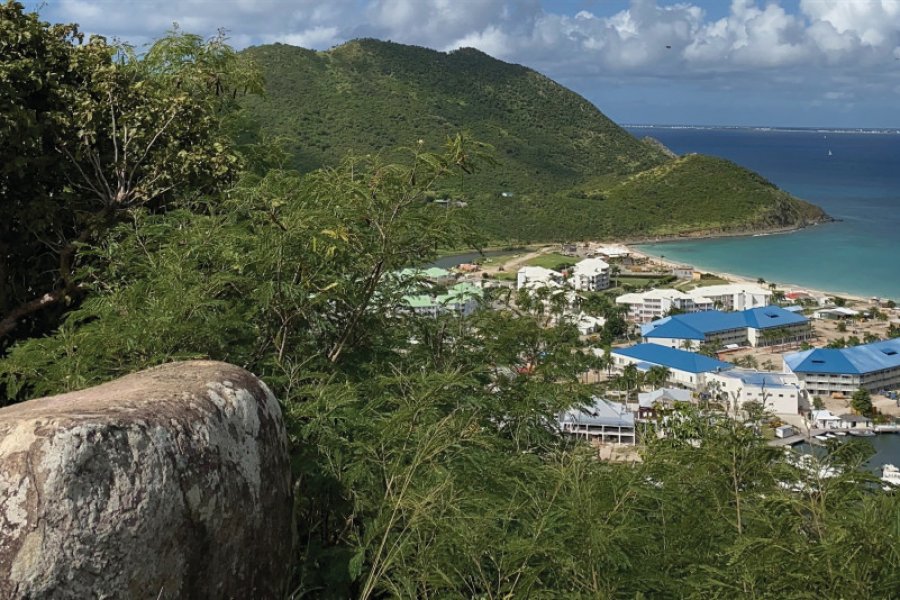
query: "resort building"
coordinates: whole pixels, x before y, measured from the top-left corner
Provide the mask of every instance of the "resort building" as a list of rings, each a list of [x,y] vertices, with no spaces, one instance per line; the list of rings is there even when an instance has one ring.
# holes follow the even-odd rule
[[[694,350],[707,343],[715,344],[720,347],[732,345],[748,345],[756,347],[799,342],[812,336],[807,318],[776,306],[767,306],[738,312],[706,311],[665,317],[641,327],[643,341],[675,348]]]
[[[676,403],[690,403],[692,400],[692,393],[690,390],[677,388],[661,388],[650,392],[642,392],[638,394],[638,419],[650,419],[656,417],[658,409],[672,409]]]
[[[435,317],[442,314],[451,313],[467,316],[476,310],[483,297],[483,290],[470,283],[460,283],[453,286],[443,293],[434,294],[430,293],[404,295],[401,300],[401,310],[419,315]]]
[[[801,392],[797,377],[789,373],[772,373],[753,370],[732,369],[725,371],[710,373],[706,376],[707,390],[714,396],[738,408],[742,408],[745,403],[750,401],[759,402],[768,412],[785,415],[796,415],[799,411]]]
[[[629,307],[628,319],[638,324],[647,323],[664,317],[674,310],[683,313],[689,313],[713,309],[713,303],[710,299],[692,295],[673,288],[663,288],[640,292],[624,294],[616,298],[616,304]]]
[[[609,264],[598,258],[588,258],[577,263],[572,270],[572,276],[569,281],[573,289],[581,291],[597,291],[605,289],[609,287],[610,279],[610,268]]]
[[[573,408],[558,414],[558,424],[561,432],[567,434],[600,442],[626,444],[633,445],[636,441],[634,415],[627,410],[622,404],[594,397],[590,405],[579,408]]]
[[[599,245],[594,250],[594,254],[607,260],[621,262],[628,261],[631,257],[631,251],[625,246],[614,244],[608,245]]]
[[[669,382],[677,384],[692,389],[701,389],[705,383],[707,374],[727,370],[733,368],[732,364],[714,359],[700,354],[663,346],[651,343],[643,343],[631,347],[614,349],[611,351],[614,367],[620,371],[629,364],[635,364],[640,371],[648,371],[653,366],[662,366],[670,371]],[[602,355],[603,351],[599,349],[594,349],[595,354]]]
[[[900,337],[889,340],[876,342],[849,348],[840,349],[818,348],[784,355],[784,369],[796,375],[801,385],[810,395],[823,396],[834,394],[848,395],[859,389],[865,389],[871,392],[900,389]]]
[[[562,274],[556,271],[537,266],[527,266],[520,269],[517,274],[517,289],[533,289],[536,287],[542,287],[553,286],[562,280]]]
[[[696,288],[688,293],[693,296],[707,298],[712,302],[715,308],[727,311],[739,311],[759,307],[764,307],[770,304],[773,292],[753,284],[727,284]]]

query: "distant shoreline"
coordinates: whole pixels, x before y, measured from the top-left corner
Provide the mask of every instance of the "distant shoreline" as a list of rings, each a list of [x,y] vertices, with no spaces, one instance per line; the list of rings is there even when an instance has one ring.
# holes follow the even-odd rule
[[[862,303],[868,306],[875,306],[872,297],[864,296],[855,293],[840,291],[831,291],[788,282],[764,280],[766,284],[775,284],[778,289],[786,291],[804,291],[814,295],[830,297],[839,297],[856,302]],[[751,276],[745,276],[717,270],[709,270],[698,264],[691,265],[697,271],[711,274],[715,276],[733,282],[759,286],[758,279]],[[647,258],[670,267],[685,266],[684,263],[674,261],[646,251],[635,248],[635,243],[628,243],[627,247],[634,255]]]
[[[718,125],[684,125],[662,124],[618,124],[625,129],[653,129],[676,130],[721,130],[773,132],[817,133],[883,135],[900,135],[900,128],[855,128],[797,127],[753,126]]]

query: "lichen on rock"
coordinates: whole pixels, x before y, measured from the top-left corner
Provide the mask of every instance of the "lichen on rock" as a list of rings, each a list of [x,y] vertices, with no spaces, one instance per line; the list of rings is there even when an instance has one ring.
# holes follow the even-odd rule
[[[0,410],[0,597],[21,598],[274,598],[282,595],[290,561],[291,525],[290,472],[286,437],[279,404],[265,384],[239,367],[211,361],[192,361],[165,365],[82,391],[30,401]]]

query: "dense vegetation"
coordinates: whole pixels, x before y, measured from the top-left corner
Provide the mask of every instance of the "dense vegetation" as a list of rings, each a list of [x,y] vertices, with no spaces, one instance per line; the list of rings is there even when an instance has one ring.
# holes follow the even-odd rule
[[[372,40],[355,40],[323,53],[284,45],[259,46],[244,52],[260,65],[266,78],[266,97],[251,97],[245,102],[256,128],[248,139],[282,137],[291,140],[292,165],[303,171],[335,163],[348,153],[363,155],[424,141],[426,148],[434,148],[448,135],[463,130],[492,147],[493,166],[471,177],[447,179],[434,193],[468,201],[472,225],[495,240],[550,241],[620,236],[671,235],[680,233],[756,230],[803,225],[823,218],[821,210],[790,197],[756,175],[725,161],[697,156],[676,160],[659,144],[639,141],[608,119],[586,100],[528,68],[499,61],[471,48],[444,53],[422,48]]]
[[[164,207],[138,201],[122,208],[121,216],[77,246],[73,275],[83,296],[51,331],[15,342],[0,362],[3,404],[82,387],[178,358],[207,357],[242,365],[265,379],[281,400],[290,436],[296,492],[296,541],[290,597],[629,598],[891,598],[900,587],[900,503],[857,468],[870,451],[853,442],[833,447],[822,463],[842,469],[838,478],[793,466],[758,436],[755,417],[746,423],[719,414],[688,409],[674,415],[669,437],[648,436],[640,465],[600,463],[586,446],[558,436],[550,426],[557,410],[586,401],[594,389],[577,379],[588,367],[604,368],[604,359],[584,352],[573,326],[549,327],[542,302],[508,311],[482,310],[469,317],[417,318],[390,310],[401,293],[384,274],[434,256],[435,247],[469,236],[462,209],[438,209],[423,200],[443,180],[470,176],[476,148],[464,137],[453,137],[436,153],[409,151],[398,161],[345,158],[337,166],[302,174],[288,168],[277,147],[262,145],[222,147],[240,159],[226,186],[186,183],[168,196]],[[14,3],[2,6],[0,30],[5,36],[27,27],[31,38],[55,35]],[[40,196],[10,204],[10,190],[0,187],[2,204],[17,226],[25,227]],[[193,64],[206,46],[178,32],[160,44],[179,48],[183,66]],[[207,104],[202,113],[219,123],[238,115]],[[49,145],[39,157],[64,169],[67,159]],[[43,272],[24,272],[33,289],[42,284]],[[228,58],[218,66],[225,74],[244,67]],[[166,117],[150,113],[146,127],[159,128]],[[99,169],[113,176],[116,161]]]

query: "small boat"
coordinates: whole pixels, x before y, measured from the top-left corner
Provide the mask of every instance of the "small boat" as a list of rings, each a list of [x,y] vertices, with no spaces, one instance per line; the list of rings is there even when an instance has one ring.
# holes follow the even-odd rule
[[[846,432],[840,431],[834,431],[836,432],[832,432],[832,435],[840,437],[844,437],[848,434]]]
[[[824,437],[827,439],[836,439],[837,436],[834,433],[828,432],[824,434]]]
[[[900,470],[892,464],[885,464],[882,468],[882,475],[881,480],[895,486],[900,486]]]
[[[872,437],[876,435],[875,431],[867,430],[851,430],[850,433],[851,435],[859,437]]]
[[[817,435],[813,437],[815,438],[814,439],[821,441],[826,441],[830,438],[825,435]]]

